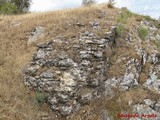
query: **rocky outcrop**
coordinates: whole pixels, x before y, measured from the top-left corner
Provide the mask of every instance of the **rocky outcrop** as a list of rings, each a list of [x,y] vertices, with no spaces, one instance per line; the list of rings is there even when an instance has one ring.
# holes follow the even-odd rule
[[[148,78],[143,85],[143,87],[152,91],[157,91],[160,95],[160,81],[157,76],[159,71],[159,58],[157,53],[149,54],[143,49],[136,44],[134,52],[140,57],[136,58],[130,55],[126,56],[119,57],[119,59],[115,60],[115,64],[121,64],[122,61],[126,61],[123,63],[124,73],[117,77],[113,76],[108,76],[107,70],[112,66],[110,59],[117,53],[114,50],[117,46],[116,26],[112,26],[109,28],[109,32],[106,32],[104,38],[99,38],[96,34],[87,31],[80,34],[80,36],[76,37],[66,40],[60,38],[54,39],[48,42],[42,43],[37,45],[37,51],[33,55],[32,61],[25,67],[23,71],[24,83],[30,88],[37,91],[44,92],[48,94],[47,102],[52,110],[55,111],[64,116],[70,115],[72,113],[76,112],[82,106],[88,104],[93,100],[102,96],[105,96],[109,99],[113,98],[116,94],[113,89],[115,88],[121,91],[126,91],[140,85],[139,82],[139,78],[142,71],[147,63],[151,64],[149,75],[147,76]],[[33,31],[29,41],[32,41],[36,38],[43,33],[43,28],[40,27]],[[93,21],[88,24],[94,29],[100,29],[100,25],[97,21]],[[133,39],[130,33],[126,39],[130,46]],[[159,112],[159,101],[154,106],[157,112]],[[86,25],[79,22],[76,25],[79,27],[83,27]],[[140,110],[139,107],[143,109],[144,105],[138,105],[134,108]],[[146,100],[147,105],[151,106],[153,102]],[[107,56],[106,53],[110,50],[111,54]],[[152,108],[148,108],[149,111]]]
[[[133,106],[133,112],[137,113],[138,115],[138,117],[136,118],[132,118],[129,120],[138,120],[136,119],[142,120],[146,120],[150,119],[155,120],[159,120],[159,101],[157,102],[153,101],[149,99],[145,99],[144,102],[144,104],[137,104]]]
[[[104,95],[113,96],[113,90],[106,85],[104,85],[105,81],[105,61],[104,50],[109,49],[108,42],[111,38],[107,39],[97,39],[93,33],[86,32],[82,34],[80,40],[74,40],[74,43],[70,43],[72,45],[70,50],[65,50],[65,45],[61,51],[56,48],[59,41],[52,41],[44,43],[37,45],[38,49],[36,53],[33,55],[33,59],[24,70],[24,83],[32,89],[48,93],[48,102],[50,105],[52,110],[57,111],[62,115],[65,116],[78,110],[81,105],[87,104],[96,97],[101,96],[104,92]],[[63,44],[68,44],[64,41],[60,41],[62,45]]]

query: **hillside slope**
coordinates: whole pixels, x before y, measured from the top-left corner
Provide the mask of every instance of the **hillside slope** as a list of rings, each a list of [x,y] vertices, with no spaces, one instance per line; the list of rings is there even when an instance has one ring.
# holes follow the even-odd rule
[[[0,16],[0,102],[0,119],[5,120],[61,120],[65,119],[74,120],[100,120],[108,117],[114,120],[118,119],[117,117],[118,113],[122,113],[155,114],[154,120],[159,120],[160,108],[160,81],[159,74],[160,70],[159,65],[160,53],[159,55],[160,37],[160,32],[158,22],[148,17],[134,14],[126,9],[110,8],[106,5],[97,5],[93,6],[45,13],[33,13],[25,15],[15,16]],[[81,103],[77,110],[68,110],[73,103],[77,105]],[[53,85],[49,86],[47,82],[57,80],[61,85]],[[53,103],[52,98],[58,99],[58,103]],[[55,80],[50,80],[48,71],[52,73],[51,78]],[[77,88],[74,92],[69,90],[73,87]],[[78,84],[72,86],[75,80]],[[80,95],[70,95],[72,92]],[[66,103],[66,95],[69,96]],[[77,74],[78,70],[82,71]]]

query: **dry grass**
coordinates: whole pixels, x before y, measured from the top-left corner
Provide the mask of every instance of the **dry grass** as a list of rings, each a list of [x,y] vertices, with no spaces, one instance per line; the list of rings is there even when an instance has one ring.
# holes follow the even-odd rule
[[[121,59],[123,57],[127,57],[136,59],[140,59],[136,52],[135,53],[134,47],[130,47],[124,43],[124,40],[118,39],[117,46],[115,49],[114,47],[115,51],[113,51],[117,54],[110,53],[109,56],[110,54],[110,61],[109,59],[108,64],[111,66],[107,69],[106,73],[109,78],[114,76],[115,77],[117,78],[122,76],[122,74],[123,76],[126,69],[126,68],[125,64],[127,63],[127,60],[121,61],[121,62],[117,64],[117,61]],[[108,52],[107,50],[107,56],[108,54],[109,50]]]
[[[134,88],[120,95],[120,101],[124,101],[123,102],[128,104],[129,101],[136,102],[134,103],[140,102],[146,98],[148,97],[148,93],[141,88],[139,87],[135,88]]]
[[[68,38],[74,35],[79,35],[79,33],[89,30],[89,22],[95,20],[100,20],[99,15],[102,10],[106,10],[110,17],[115,15],[116,9],[108,10],[106,5],[96,5],[94,6],[81,8],[71,9],[67,9],[54,12],[38,13],[34,13],[23,15],[4,16],[0,16],[0,30],[1,28],[0,35],[0,120],[34,120],[39,119],[39,115],[43,112],[50,112],[49,108],[45,106],[46,107],[39,107],[33,103],[33,99],[34,93],[29,90],[23,85],[21,71],[22,69],[28,62],[31,58],[33,53],[36,49],[35,45],[36,43],[29,46],[27,44],[28,36],[32,30],[38,26],[41,26],[45,28],[45,35],[39,39],[37,43],[43,41],[47,41],[59,36],[63,35]],[[85,30],[80,28],[75,25],[78,21],[86,24]],[[12,22],[17,22],[21,22],[21,26],[12,26]],[[63,118],[56,118],[52,112],[51,117],[58,120]],[[102,19],[101,23],[105,25],[105,19]],[[67,24],[70,23],[71,25]]]
[[[108,8],[114,8],[114,5],[110,4],[107,4]]]
[[[0,120],[39,120],[42,113],[50,113],[50,120],[63,120],[64,118],[55,117],[55,113],[51,112],[47,105],[38,106],[34,104],[33,99],[35,95],[32,91],[28,89],[23,85],[22,78],[22,74],[21,70],[31,59],[33,53],[36,49],[36,44],[41,42],[50,40],[59,36],[65,36],[65,38],[69,39],[73,36],[78,36],[82,32],[87,32],[85,31],[93,32],[98,34],[98,36],[103,37],[102,32],[107,32],[109,27],[116,24],[116,17],[118,9],[108,9],[108,5],[94,5],[89,7],[84,7],[73,9],[67,9],[53,12],[39,13],[33,13],[24,15],[8,16],[0,16],[0,70]],[[105,99],[103,100],[94,101],[90,106],[84,106],[78,113],[73,116],[73,120],[79,120],[82,118],[86,119],[85,115],[80,113],[80,112],[84,110],[89,111],[92,107],[91,114],[92,120],[99,120],[101,115],[101,111],[108,108],[112,116],[115,112],[119,112],[122,108],[127,109],[125,106],[118,104],[117,97],[112,101],[106,102]],[[128,47],[120,40],[117,44],[116,54],[113,58],[113,62],[117,59],[119,55],[130,56],[134,58],[138,58],[134,51],[131,47]],[[35,43],[28,46],[27,44],[28,36],[33,29],[37,27],[37,26],[41,26],[45,28],[45,34]],[[116,66],[112,66],[114,69],[111,68],[110,75],[112,76],[118,73],[119,74],[123,73],[123,66],[118,66],[114,65]],[[94,20],[98,21],[102,27],[101,31],[91,29],[89,22]],[[101,11],[107,10],[107,16],[102,18],[100,17]],[[85,28],[81,28],[75,25],[78,22],[85,24]],[[12,22],[21,22],[21,26],[12,26]],[[107,51],[105,56],[112,56],[112,51]],[[73,53],[72,49],[67,51],[71,54]],[[114,17],[111,20],[108,16]],[[61,46],[57,46],[58,50]],[[121,105],[118,108],[117,105]]]
[[[157,101],[158,100],[160,96],[156,94],[155,94],[152,92],[147,91],[145,90],[141,87],[135,87],[137,88],[133,88],[126,92],[122,93],[119,97],[119,102],[122,103],[126,103],[126,106],[129,102],[130,100],[131,104],[132,105],[139,103],[143,103],[144,101],[142,100],[146,99],[150,99],[154,101]]]
[[[148,77],[151,64],[147,62],[143,67],[142,71],[139,78],[139,83],[142,85],[145,83]]]

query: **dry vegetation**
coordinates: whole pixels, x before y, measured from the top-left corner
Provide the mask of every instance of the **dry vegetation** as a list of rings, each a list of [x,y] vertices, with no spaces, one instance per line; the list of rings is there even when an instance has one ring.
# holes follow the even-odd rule
[[[25,64],[30,60],[32,55],[36,48],[34,43],[28,47],[27,42],[28,38],[27,37],[33,29],[37,27],[37,26],[41,26],[45,28],[45,35],[38,40],[39,42],[43,41],[47,41],[64,34],[67,38],[73,35],[79,35],[79,33],[85,31],[82,29],[80,29],[74,25],[78,22],[82,22],[86,24],[95,19],[98,19],[100,11],[106,8],[106,6],[93,6],[91,7],[87,7],[70,10],[70,9],[53,12],[41,13],[33,13],[24,15],[10,16],[0,16],[0,120],[34,120],[39,119],[40,114],[45,111],[50,112],[49,107],[43,107],[35,105],[33,101],[35,94],[28,89],[23,85],[22,80],[21,71]],[[22,23],[20,26],[12,26],[12,22],[15,22],[18,21]],[[68,22],[72,24],[72,26],[68,26]],[[115,9],[111,11],[116,11]],[[52,116],[56,119],[54,115]],[[42,105],[45,106],[47,105]]]
[[[63,118],[56,118],[54,114],[50,110],[47,105],[38,106],[33,102],[35,94],[30,90],[23,85],[21,71],[22,69],[31,58],[33,53],[36,49],[36,43],[28,46],[27,44],[28,36],[32,30],[38,26],[41,26],[45,28],[45,34],[43,37],[39,38],[38,43],[43,41],[47,41],[59,36],[63,35],[67,38],[69,38],[76,35],[77,36],[82,32],[89,30],[88,22],[95,20],[100,21],[100,24],[104,26],[113,25],[116,23],[116,15],[119,10],[115,8],[113,9],[108,9],[106,5],[94,5],[96,6],[85,7],[73,9],[67,9],[53,12],[39,13],[33,13],[24,15],[14,16],[0,16],[0,120],[38,120],[41,115],[45,113],[52,113],[51,116],[52,120],[63,120]],[[105,100],[93,101],[95,102],[91,103],[93,107],[92,112],[93,113],[92,120],[100,119],[100,112],[105,109],[109,109],[112,116],[114,112],[119,112],[122,106],[117,107],[116,105],[120,105],[116,99],[105,103]],[[112,16],[114,18],[109,20],[103,19],[100,20],[100,11],[106,10],[108,16]],[[73,118],[73,120],[80,120],[80,117],[83,110],[87,110],[92,109],[88,106],[84,106]],[[124,96],[130,99],[135,98],[134,94],[138,97],[142,95],[141,94],[133,93],[129,91],[130,92],[124,94]],[[75,24],[80,21],[86,25],[86,29],[79,29]],[[22,23],[20,26],[12,26],[12,22],[16,22],[14,21],[18,21]],[[123,47],[117,48],[117,52],[118,51],[124,52]],[[126,54],[130,54],[134,56],[136,54],[129,50]],[[111,70],[110,74],[114,74]],[[107,30],[106,28],[101,31]],[[69,22],[72,25],[68,25]],[[101,106],[103,102],[104,106]],[[99,35],[104,35],[100,33]],[[85,119],[85,115],[83,118]]]

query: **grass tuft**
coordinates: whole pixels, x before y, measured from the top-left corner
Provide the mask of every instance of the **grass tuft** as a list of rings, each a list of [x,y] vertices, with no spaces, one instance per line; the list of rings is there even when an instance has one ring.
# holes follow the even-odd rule
[[[126,24],[128,19],[129,18],[133,16],[134,14],[127,9],[125,7],[123,10],[122,8],[122,13],[117,17],[117,21],[121,23]]]
[[[116,35],[118,36],[122,36],[122,35],[124,32],[124,26],[121,24],[119,24],[116,28]]]
[[[158,49],[159,51],[160,49],[160,40],[158,40],[156,41],[156,45]]]
[[[138,30],[138,34],[141,39],[143,40],[148,36],[149,32],[149,30],[148,29],[144,27],[140,27]]]
[[[34,99],[34,103],[38,105],[40,105],[46,102],[47,96],[46,94],[38,92],[37,90],[35,93]]]
[[[156,28],[160,29],[160,24],[158,22],[155,24]]]
[[[150,21],[153,19],[151,17],[147,15],[148,16],[142,16],[146,19],[144,20]]]

